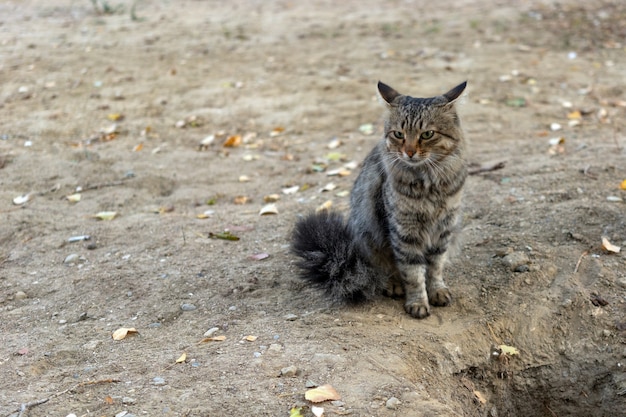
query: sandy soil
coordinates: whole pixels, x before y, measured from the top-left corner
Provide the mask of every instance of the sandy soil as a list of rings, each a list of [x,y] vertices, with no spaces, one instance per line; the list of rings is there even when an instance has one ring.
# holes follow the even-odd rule
[[[486,0],[441,2],[409,1],[140,1],[131,13],[131,2],[101,1],[97,11],[90,1],[1,1],[0,7],[0,416],[288,416],[294,406],[305,416],[313,415],[304,391],[315,385],[332,384],[342,399],[320,403],[327,416],[619,416],[626,408],[626,256],[602,249],[601,238],[626,248],[626,192],[619,188],[626,175],[626,54],[626,3],[618,1],[517,2]],[[344,211],[358,167],[343,176],[327,175],[353,161],[359,163],[380,136],[381,107],[374,89],[379,79],[415,97],[438,94],[467,79],[469,88],[460,110],[470,143],[470,159],[476,171],[467,184],[464,248],[447,272],[455,302],[421,321],[404,314],[401,300],[382,299],[356,307],[331,306],[318,291],[300,284],[287,238],[296,218],[328,202]],[[271,194],[278,194],[277,215],[258,215]],[[133,327],[139,332],[116,342],[111,336],[116,329]],[[97,220],[97,213],[116,211],[114,220]],[[501,344],[518,349],[518,354],[501,352]],[[226,231],[241,240],[215,239]],[[89,235],[86,241],[68,242],[68,238]],[[332,182],[335,190],[319,192]],[[79,193],[80,202],[66,197]]]

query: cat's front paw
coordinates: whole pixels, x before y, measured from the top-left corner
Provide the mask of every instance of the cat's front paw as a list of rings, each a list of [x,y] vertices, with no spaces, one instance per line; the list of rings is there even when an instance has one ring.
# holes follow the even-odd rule
[[[430,294],[429,300],[431,305],[436,306],[447,306],[451,304],[452,298],[450,290],[446,287],[436,289],[434,293]]]
[[[429,305],[427,301],[417,301],[419,302],[405,303],[405,311],[413,317],[419,319],[427,318],[430,314],[430,309]]]

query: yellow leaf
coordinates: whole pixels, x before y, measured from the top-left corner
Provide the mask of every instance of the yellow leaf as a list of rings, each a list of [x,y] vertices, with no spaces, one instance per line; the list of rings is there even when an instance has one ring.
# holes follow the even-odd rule
[[[241,144],[242,140],[242,139],[241,135],[232,135],[227,138],[223,144],[224,147],[237,147]]]
[[[519,355],[519,352],[517,348],[511,346],[505,345],[498,345],[499,349],[501,350],[503,354],[510,355]]]
[[[119,113],[112,113],[107,115],[107,118],[112,121],[120,121],[124,119],[124,115],[123,115]]]
[[[258,337],[257,336],[249,335],[245,337],[244,340],[251,342],[252,342],[256,341]]]
[[[305,392],[305,399],[315,403],[321,402],[329,400],[340,400],[341,398],[335,389],[330,385],[326,384],[309,390]]]
[[[120,328],[113,332],[112,337],[115,340],[123,340],[127,335],[132,334],[138,333],[138,331],[134,328]]]
[[[281,126],[277,126],[270,132],[270,136],[273,137],[280,135],[285,129],[285,128]]]
[[[72,203],[76,203],[80,201],[81,199],[81,195],[80,193],[76,193],[66,196],[66,198],[67,200]]]
[[[622,190],[626,190],[626,179],[622,181],[620,185],[620,187]]]
[[[201,340],[201,343],[204,343],[212,341],[222,341],[226,340],[226,336],[221,335],[219,336],[211,337],[207,337]]]
[[[302,413],[302,408],[304,407],[292,407],[290,411],[289,417],[304,417]]]
[[[610,252],[615,253],[619,253],[621,249],[620,247],[612,244],[606,237],[602,237],[602,248],[607,251]]]
[[[567,118],[571,120],[576,120],[581,119],[582,116],[580,111],[576,110],[569,113],[568,112]]]
[[[186,361],[187,356],[185,352],[183,352],[183,353],[176,361],[176,363],[182,363]]]
[[[332,201],[330,200],[328,200],[325,202],[316,209],[316,212],[319,212],[325,210],[329,210],[332,206]]]
[[[100,220],[113,220],[116,216],[117,218],[118,213],[114,211],[103,211],[98,213],[93,217],[95,217]]]

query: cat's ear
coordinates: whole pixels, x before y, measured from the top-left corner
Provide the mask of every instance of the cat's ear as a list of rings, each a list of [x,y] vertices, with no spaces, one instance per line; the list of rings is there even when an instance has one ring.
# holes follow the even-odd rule
[[[401,94],[396,91],[396,90],[380,81],[378,83],[378,90],[381,96],[385,102],[391,105],[397,97],[401,95]]]
[[[454,103],[461,95],[465,89],[468,81],[464,81],[464,82],[455,87],[443,95],[443,96],[446,100],[447,98],[448,104]]]

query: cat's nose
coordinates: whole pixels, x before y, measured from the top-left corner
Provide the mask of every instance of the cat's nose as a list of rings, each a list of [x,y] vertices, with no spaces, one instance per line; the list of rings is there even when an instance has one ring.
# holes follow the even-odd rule
[[[409,158],[412,158],[414,156],[415,152],[416,151],[408,149],[406,150],[405,151],[405,152]]]

